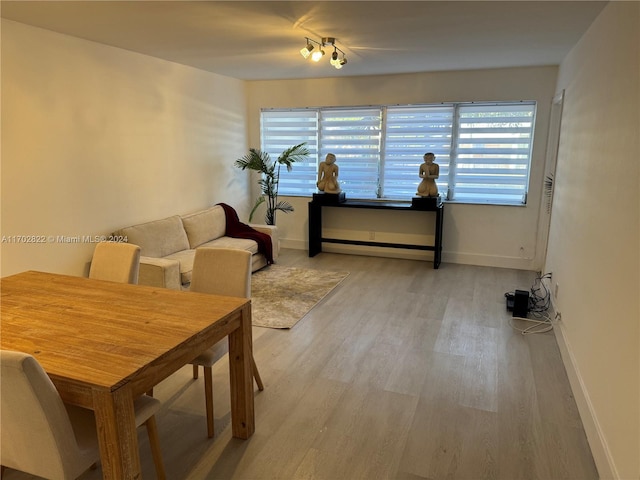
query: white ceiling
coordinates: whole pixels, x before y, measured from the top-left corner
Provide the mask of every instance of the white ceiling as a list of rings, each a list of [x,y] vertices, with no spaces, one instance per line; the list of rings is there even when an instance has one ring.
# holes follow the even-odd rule
[[[396,1],[73,1],[3,1],[0,5],[2,17],[63,33],[141,53],[240,79],[274,79],[331,77],[559,64],[608,2],[597,1]],[[319,64],[303,59],[298,52],[305,45],[305,36],[319,40],[325,36],[335,37],[340,48],[345,51],[349,63],[339,71],[329,65],[329,54]]]

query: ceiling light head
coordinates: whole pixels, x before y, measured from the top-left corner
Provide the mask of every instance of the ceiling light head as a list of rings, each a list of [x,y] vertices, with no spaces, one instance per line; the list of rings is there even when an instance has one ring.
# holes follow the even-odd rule
[[[332,60],[331,64],[337,69],[341,69],[347,62],[346,56],[345,58],[344,56],[341,60],[334,62]]]
[[[334,49],[334,52],[332,53],[330,63],[334,66],[338,63],[339,63],[337,50]]]
[[[308,58],[314,48],[314,46],[307,38],[307,45],[300,50],[300,53],[305,59]]]
[[[311,59],[316,62],[318,62],[325,54],[324,50],[321,49],[315,52],[311,55]]]

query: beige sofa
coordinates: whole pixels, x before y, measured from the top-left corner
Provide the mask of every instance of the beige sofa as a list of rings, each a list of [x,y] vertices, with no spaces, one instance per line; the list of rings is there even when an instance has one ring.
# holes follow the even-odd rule
[[[204,210],[185,215],[177,215],[162,219],[127,227],[114,232],[114,236],[140,246],[141,250],[139,277],[138,284],[178,289],[187,289],[190,285],[195,249],[202,246],[210,247],[243,249],[252,252],[252,273],[268,264],[264,254],[258,252],[258,243],[252,239],[226,237],[226,219],[224,210],[219,204]],[[252,225],[253,228],[263,233],[270,235],[273,247],[273,260],[277,258],[279,247],[276,227],[267,225]]]

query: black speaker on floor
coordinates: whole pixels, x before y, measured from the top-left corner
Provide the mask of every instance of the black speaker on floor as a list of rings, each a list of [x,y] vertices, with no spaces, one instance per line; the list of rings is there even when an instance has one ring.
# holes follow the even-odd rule
[[[521,290],[515,290],[513,306],[513,317],[526,317],[528,313],[529,307],[529,292]]]

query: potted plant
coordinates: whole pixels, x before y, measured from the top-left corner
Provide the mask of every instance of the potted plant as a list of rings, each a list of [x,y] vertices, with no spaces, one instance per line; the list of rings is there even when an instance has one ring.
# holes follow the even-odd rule
[[[243,170],[248,169],[261,173],[261,177],[258,182],[261,188],[262,195],[257,200],[249,216],[250,223],[255,212],[260,205],[265,202],[267,203],[266,208],[265,221],[267,225],[275,225],[276,217],[276,211],[279,210],[285,213],[291,212],[295,209],[287,202],[278,200],[278,186],[281,166],[285,164],[287,171],[291,171],[293,163],[306,159],[309,153],[305,143],[301,143],[287,149],[280,154],[276,161],[272,160],[267,152],[263,152],[259,150],[251,148],[248,154],[241,158],[235,161],[235,166]]]

